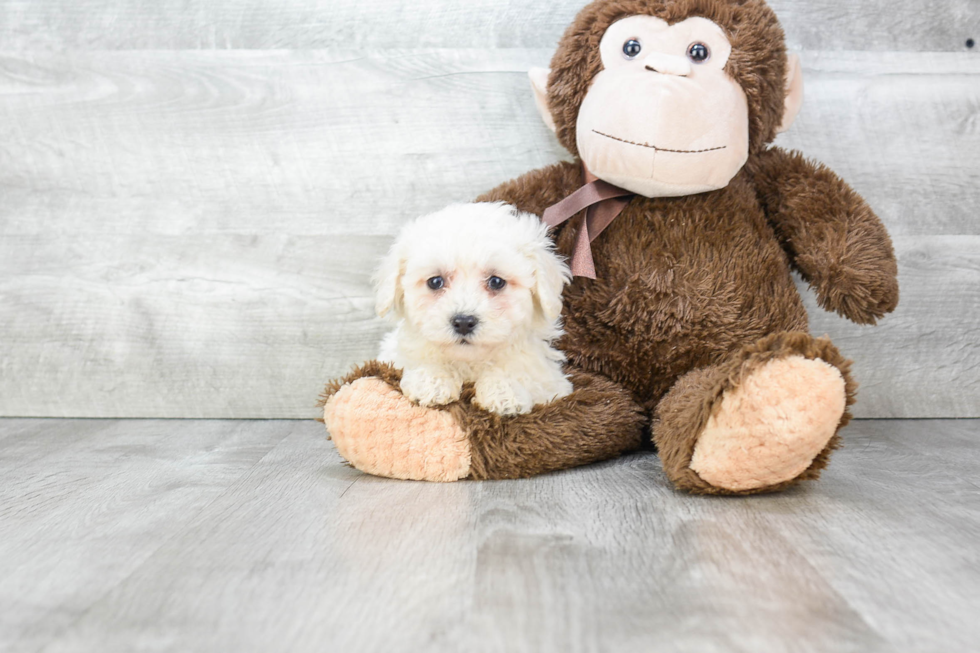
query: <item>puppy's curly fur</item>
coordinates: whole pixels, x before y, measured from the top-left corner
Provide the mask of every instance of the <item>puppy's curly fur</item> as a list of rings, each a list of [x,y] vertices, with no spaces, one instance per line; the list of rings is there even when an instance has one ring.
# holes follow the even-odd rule
[[[494,413],[508,415],[529,413],[532,407],[568,395],[573,388],[561,368],[565,358],[551,343],[560,336],[561,291],[570,278],[568,267],[554,252],[546,227],[533,215],[520,213],[505,203],[457,204],[413,221],[402,230],[376,275],[377,309],[380,315],[392,313],[399,319],[397,329],[385,338],[379,358],[405,370],[400,386],[408,398],[425,406],[444,405],[459,399],[463,383],[474,382],[476,404]]]

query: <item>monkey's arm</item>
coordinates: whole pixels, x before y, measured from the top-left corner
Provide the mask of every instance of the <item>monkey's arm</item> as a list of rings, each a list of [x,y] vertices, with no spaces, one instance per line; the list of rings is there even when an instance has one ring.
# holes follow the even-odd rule
[[[859,324],[872,324],[896,307],[899,297],[896,261],[891,241],[884,226],[867,204],[851,187],[827,167],[807,160],[801,154],[774,147],[751,160],[748,168],[767,216],[793,265],[816,292],[820,306],[829,311],[834,311]]]
[[[519,210],[541,216],[546,208],[560,201],[580,188],[583,184],[581,163],[560,162],[543,168],[531,171],[504,183],[475,199],[476,202],[505,202],[516,206]]]

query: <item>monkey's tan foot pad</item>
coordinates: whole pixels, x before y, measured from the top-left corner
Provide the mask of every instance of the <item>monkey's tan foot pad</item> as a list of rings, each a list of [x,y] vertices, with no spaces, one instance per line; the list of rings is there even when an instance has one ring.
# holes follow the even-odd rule
[[[739,386],[725,392],[720,405],[709,419],[696,445],[689,467],[704,480],[717,487],[739,492],[775,485],[795,478],[806,470],[835,434],[846,406],[845,380],[837,368],[819,359],[807,359],[801,356],[791,356],[769,361],[743,379]]]
[[[327,400],[324,409],[324,421],[338,452],[357,469],[373,475],[400,479],[434,481],[455,481],[470,475],[470,447],[466,435],[448,412],[420,407],[410,401],[389,384],[375,377],[363,377],[343,386]]]

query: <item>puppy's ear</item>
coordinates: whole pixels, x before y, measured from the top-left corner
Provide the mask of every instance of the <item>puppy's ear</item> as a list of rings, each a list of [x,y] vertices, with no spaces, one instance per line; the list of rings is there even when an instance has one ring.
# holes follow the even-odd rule
[[[401,278],[404,272],[405,260],[403,249],[400,243],[396,242],[382,261],[373,278],[375,288],[376,306],[376,311],[379,316],[383,317],[394,310],[395,315],[401,317],[403,313],[403,289],[401,283]]]
[[[532,292],[544,318],[550,323],[555,322],[560,317],[563,305],[562,298],[562,291],[564,286],[571,281],[571,273],[567,265],[555,254],[547,236],[542,236],[545,242],[535,248],[532,257],[535,268],[535,284]]]

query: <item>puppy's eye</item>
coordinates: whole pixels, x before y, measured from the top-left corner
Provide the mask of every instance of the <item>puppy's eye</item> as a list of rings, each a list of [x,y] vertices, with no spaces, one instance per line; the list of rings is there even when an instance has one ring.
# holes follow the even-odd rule
[[[434,291],[439,290],[443,288],[445,284],[443,277],[439,276],[435,276],[428,279],[426,283],[427,283],[428,288]]]
[[[690,45],[687,51],[688,56],[691,61],[695,63],[702,63],[708,60],[710,56],[710,50],[704,43],[697,42]]]
[[[503,279],[497,276],[492,276],[487,280],[487,285],[490,290],[497,291],[501,290],[505,287],[507,282]]]
[[[623,46],[623,54],[628,59],[634,59],[640,54],[642,47],[640,43],[637,39],[633,38],[626,41]]]

